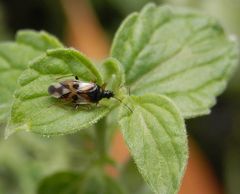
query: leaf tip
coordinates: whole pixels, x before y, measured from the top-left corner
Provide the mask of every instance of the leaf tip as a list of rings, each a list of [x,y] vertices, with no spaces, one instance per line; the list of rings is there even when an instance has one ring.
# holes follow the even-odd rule
[[[15,133],[15,130],[12,128],[6,127],[4,134],[4,139],[7,140],[11,135]]]
[[[20,131],[24,130],[28,132],[30,131],[29,125],[28,124],[24,124],[20,126],[16,126],[11,124],[12,123],[8,123],[5,129],[4,137],[5,141],[7,139],[12,135],[18,131]]]

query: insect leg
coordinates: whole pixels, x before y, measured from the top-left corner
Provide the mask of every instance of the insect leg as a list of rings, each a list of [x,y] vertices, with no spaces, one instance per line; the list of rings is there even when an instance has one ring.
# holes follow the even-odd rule
[[[128,92],[129,97],[131,93],[130,89],[131,88],[127,86]]]
[[[80,104],[74,104],[75,111],[76,110],[79,108]]]
[[[75,111],[76,110],[80,108],[84,110],[90,110],[91,109],[91,105],[89,104],[79,104],[75,103],[74,106]]]

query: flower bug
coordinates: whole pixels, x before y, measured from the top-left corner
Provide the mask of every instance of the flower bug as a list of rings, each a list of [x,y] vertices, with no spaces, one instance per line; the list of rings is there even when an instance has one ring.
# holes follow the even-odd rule
[[[77,109],[78,105],[85,104],[95,103],[97,104],[101,99],[106,98],[108,99],[115,96],[113,92],[109,90],[105,90],[105,85],[101,86],[95,83],[91,82],[84,82],[79,80],[77,76],[75,76],[75,79],[64,80],[64,81],[51,85],[48,88],[48,93],[52,96],[56,98],[65,100],[66,101],[71,101]]]
[[[119,98],[115,97],[113,91],[107,90],[105,90],[105,83],[103,86],[99,86],[99,85],[93,82],[84,82],[79,80],[77,76],[75,76],[75,79],[66,80],[49,86],[48,89],[48,93],[52,96],[59,99],[63,99],[66,101],[71,101],[74,105],[75,108],[78,108],[80,105],[94,103],[98,104],[99,101],[104,98],[111,99],[109,98],[114,98],[125,105],[132,113],[132,110],[124,103]]]

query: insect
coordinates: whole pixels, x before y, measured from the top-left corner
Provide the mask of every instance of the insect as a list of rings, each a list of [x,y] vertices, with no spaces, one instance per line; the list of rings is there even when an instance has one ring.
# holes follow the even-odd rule
[[[115,96],[113,92],[109,90],[105,90],[105,85],[101,86],[95,83],[91,82],[85,82],[78,80],[78,76],[75,76],[75,79],[67,80],[57,83],[48,87],[48,93],[52,96],[56,98],[61,99],[68,101],[70,101],[74,104],[75,108],[77,108],[82,104],[87,104],[94,103],[98,104],[98,103],[101,99],[106,98],[108,99]]]

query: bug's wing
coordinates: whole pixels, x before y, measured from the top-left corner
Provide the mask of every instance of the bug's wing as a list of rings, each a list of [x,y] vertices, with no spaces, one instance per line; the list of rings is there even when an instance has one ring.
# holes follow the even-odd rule
[[[69,93],[70,91],[70,90],[60,83],[55,83],[57,84],[50,85],[48,89],[48,93],[52,96],[56,98],[60,98],[64,95]]]
[[[97,86],[95,83],[81,82],[79,82],[79,86],[77,91],[78,99],[76,102],[78,104],[87,104],[91,103],[91,99],[89,95],[89,93],[90,93],[96,90]]]
[[[91,101],[87,94],[81,93],[83,94],[78,94],[78,99],[75,103],[80,105],[81,104],[90,104],[91,102]]]
[[[79,86],[77,90],[78,94],[81,93],[87,93],[95,89],[96,89],[97,85],[94,83],[83,82],[79,82]]]

